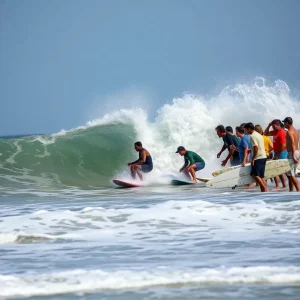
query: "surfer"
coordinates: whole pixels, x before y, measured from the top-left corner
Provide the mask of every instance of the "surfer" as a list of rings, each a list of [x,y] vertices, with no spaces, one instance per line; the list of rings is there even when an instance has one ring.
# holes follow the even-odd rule
[[[254,130],[255,128],[253,124],[254,123],[248,123],[244,125],[245,132],[247,132],[250,137],[250,141],[252,149],[251,154],[252,152],[252,157],[251,164],[252,166],[251,175],[259,186],[260,186],[261,192],[267,192],[267,186],[266,181],[264,177],[266,162],[267,158],[265,152],[263,136]]]
[[[192,182],[196,182],[196,176],[195,172],[199,171],[205,167],[205,163],[203,159],[196,153],[192,151],[186,150],[183,146],[179,146],[177,149],[176,153],[178,153],[182,156],[184,156],[184,164],[182,168],[181,168],[179,172],[184,172],[184,173],[189,179],[191,174],[192,177]]]
[[[286,148],[286,133],[284,129],[282,127],[282,123],[279,119],[275,119],[268,125],[264,132],[264,135],[269,136],[273,136],[273,143],[274,155],[273,159],[275,160],[280,159],[286,159],[288,154]],[[275,189],[279,189],[279,177],[281,181],[284,189],[286,186],[284,173],[280,175],[275,177],[275,183],[276,185]],[[270,129],[271,125],[273,129],[271,132]]]
[[[291,117],[287,117],[282,121],[284,125],[287,130],[286,137],[286,145],[288,153],[288,154],[287,158],[293,160],[295,164],[293,168],[289,171],[286,174],[288,178],[289,184],[289,191],[294,191],[294,186],[299,193],[299,183],[296,177],[295,178],[296,174],[297,165],[298,165],[300,161],[299,142],[299,134],[298,132],[293,125],[293,120]]]
[[[147,150],[143,148],[142,143],[139,141],[134,144],[134,148],[138,153],[139,151],[139,159],[133,162],[128,163],[128,166],[130,166],[131,175],[134,180],[136,177],[137,173],[141,181],[142,179],[143,181],[143,177],[142,173],[147,173],[151,172],[153,168],[153,164],[151,155],[150,154]]]
[[[238,148],[238,143],[237,141],[230,133],[226,132],[225,127],[222,125],[218,125],[215,129],[217,134],[219,138],[222,138],[224,143],[222,147],[220,152],[217,154],[217,158],[221,158],[220,157],[223,151],[227,148],[229,152],[225,160],[222,161],[221,166],[225,166],[230,159],[232,158],[231,162],[231,166],[234,166],[239,165],[239,155],[237,151],[235,151],[235,148]]]

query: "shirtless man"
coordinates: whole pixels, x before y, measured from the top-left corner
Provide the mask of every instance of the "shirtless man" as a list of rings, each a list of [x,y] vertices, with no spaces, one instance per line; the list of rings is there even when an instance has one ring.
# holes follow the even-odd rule
[[[286,145],[288,153],[288,159],[293,159],[293,160],[295,164],[293,168],[288,172],[286,174],[288,178],[289,184],[289,191],[294,191],[294,186],[299,193],[299,183],[296,177],[295,178],[297,166],[300,161],[299,142],[299,134],[297,130],[293,127],[293,120],[291,117],[287,117],[281,122],[283,122],[286,129],[288,130],[286,136]]]
[[[152,157],[148,151],[142,147],[142,143],[138,141],[134,145],[135,150],[140,153],[139,154],[139,159],[133,162],[128,163],[128,166],[130,166],[131,175],[134,180],[136,177],[137,173],[141,181],[143,178],[142,172],[144,173],[148,173],[152,171],[153,167]]]

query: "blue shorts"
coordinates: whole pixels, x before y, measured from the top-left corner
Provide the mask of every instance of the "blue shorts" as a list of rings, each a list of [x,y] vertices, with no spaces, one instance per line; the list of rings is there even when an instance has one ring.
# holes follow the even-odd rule
[[[257,176],[261,178],[265,178],[264,177],[266,162],[267,159],[265,158],[260,159],[254,160],[254,166],[252,166],[251,174],[249,175],[253,176]]]
[[[288,154],[287,150],[283,150],[285,151],[282,151],[278,157],[278,159],[286,159],[288,155]],[[275,151],[275,156],[277,156],[277,154]]]
[[[152,165],[144,164],[142,166],[141,164],[141,169],[143,173],[148,173],[152,171],[153,167]]]
[[[196,167],[195,170],[196,172],[204,168],[205,167],[205,163],[203,162],[197,162],[195,163]]]

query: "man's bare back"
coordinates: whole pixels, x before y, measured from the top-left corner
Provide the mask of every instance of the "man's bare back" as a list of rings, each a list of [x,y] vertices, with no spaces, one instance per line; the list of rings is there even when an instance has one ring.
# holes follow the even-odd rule
[[[286,145],[288,153],[293,151],[293,143],[295,147],[294,150],[299,150],[299,132],[292,126],[291,125],[287,132],[286,139]]]

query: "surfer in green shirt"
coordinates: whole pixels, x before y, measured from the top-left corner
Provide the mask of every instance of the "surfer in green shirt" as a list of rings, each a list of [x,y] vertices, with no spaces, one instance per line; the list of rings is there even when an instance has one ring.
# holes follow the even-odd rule
[[[182,156],[184,156],[184,164],[182,168],[181,167],[180,172],[184,172],[185,175],[190,178],[190,174],[192,177],[192,182],[196,182],[196,172],[204,168],[205,167],[205,163],[203,159],[196,153],[192,151],[186,150],[183,146],[179,146],[177,149],[176,153],[178,153]]]

